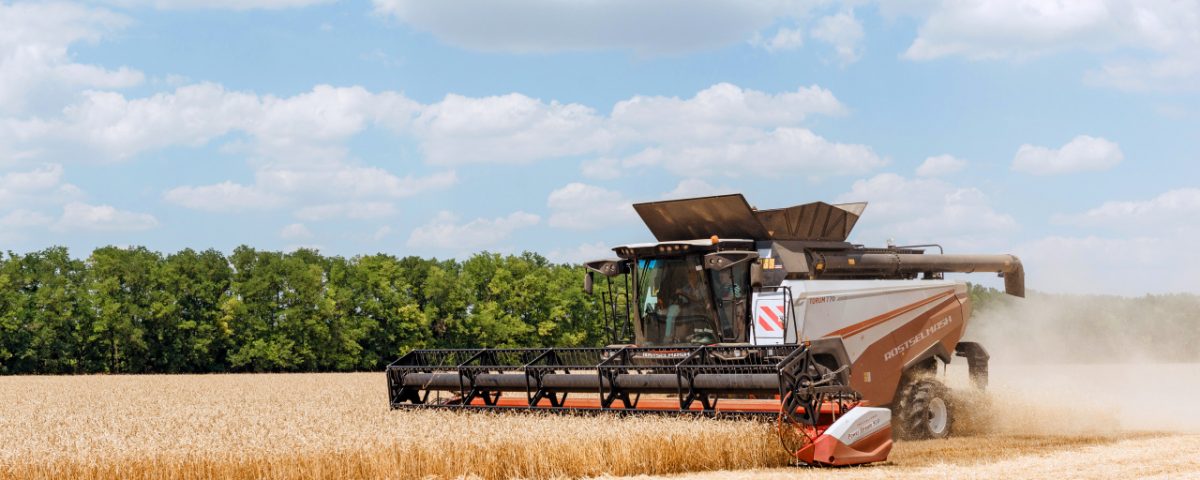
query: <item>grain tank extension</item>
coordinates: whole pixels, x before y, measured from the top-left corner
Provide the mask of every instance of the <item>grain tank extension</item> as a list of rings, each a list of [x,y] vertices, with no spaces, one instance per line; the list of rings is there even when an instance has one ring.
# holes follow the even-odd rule
[[[946,387],[933,377],[939,365],[963,356],[975,387],[986,387],[988,355],[981,345],[961,341],[971,311],[966,284],[942,278],[945,272],[1000,274],[1010,295],[1025,296],[1022,263],[1013,255],[949,255],[935,245],[868,248],[845,241],[867,204],[812,203],[774,210],[754,210],[740,194],[638,204],[634,206],[657,241],[614,247],[614,258],[586,262],[585,290],[599,293],[612,341],[603,348],[424,350],[410,352],[387,368],[392,408],[500,409],[763,416],[776,419],[780,435],[790,452],[803,462],[816,465],[850,465],[884,460],[890,450],[893,425],[906,437],[935,438],[950,435],[955,409]]]

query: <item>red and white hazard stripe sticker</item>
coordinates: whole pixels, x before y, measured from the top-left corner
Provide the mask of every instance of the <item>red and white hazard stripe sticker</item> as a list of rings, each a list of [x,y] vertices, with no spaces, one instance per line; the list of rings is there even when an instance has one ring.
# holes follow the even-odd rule
[[[785,307],[781,305],[770,306],[760,305],[757,317],[757,321],[764,331],[768,332],[772,332],[784,329],[783,319]]]

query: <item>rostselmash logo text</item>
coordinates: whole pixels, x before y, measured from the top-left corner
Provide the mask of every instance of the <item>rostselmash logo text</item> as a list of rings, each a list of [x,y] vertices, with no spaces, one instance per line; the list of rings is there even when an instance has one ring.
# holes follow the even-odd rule
[[[884,360],[888,361],[897,356],[903,353],[908,349],[925,339],[928,338],[951,323],[953,317],[948,315],[941,320],[929,326],[912,338],[888,351],[884,355]]]
[[[848,445],[853,444],[861,436],[865,434],[873,433],[878,430],[882,423],[882,418],[878,415],[872,415],[864,424],[860,425],[854,430],[848,433],[845,437],[844,443]]]

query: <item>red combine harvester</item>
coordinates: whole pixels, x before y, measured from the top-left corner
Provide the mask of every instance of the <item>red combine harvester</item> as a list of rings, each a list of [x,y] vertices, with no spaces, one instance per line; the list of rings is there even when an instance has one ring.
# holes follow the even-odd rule
[[[892,446],[893,426],[910,438],[938,438],[950,435],[954,411],[945,386],[933,377],[939,365],[964,356],[975,387],[986,387],[988,354],[979,344],[960,341],[971,311],[966,285],[942,278],[945,272],[989,272],[1003,275],[1007,294],[1024,297],[1023,267],[1012,255],[953,255],[925,253],[936,245],[870,248],[845,242],[866,203],[834,205],[818,202],[781,209],[756,210],[737,194],[638,204],[634,206],[658,242],[617,246],[615,258],[588,262],[584,288],[591,294],[597,273],[607,280],[601,295],[612,344],[601,348],[418,350],[406,354],[387,368],[390,403],[393,408],[495,409],[762,416],[776,419],[778,433],[791,454],[809,465],[853,465],[885,460]]]

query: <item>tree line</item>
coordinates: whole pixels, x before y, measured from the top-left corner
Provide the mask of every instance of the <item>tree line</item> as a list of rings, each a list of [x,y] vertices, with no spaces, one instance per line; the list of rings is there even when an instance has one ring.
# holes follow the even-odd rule
[[[591,346],[604,343],[605,337],[599,302],[582,292],[583,271],[579,267],[552,263],[538,254],[503,255],[483,252],[462,261],[374,255],[346,258],[304,249],[286,253],[238,247],[229,256],[215,250],[186,250],[166,255],[140,247],[109,247],[96,248],[86,259],[72,258],[66,248],[56,247],[26,254],[0,254],[0,374],[237,372],[242,371],[348,371],[380,368],[412,348]]]

